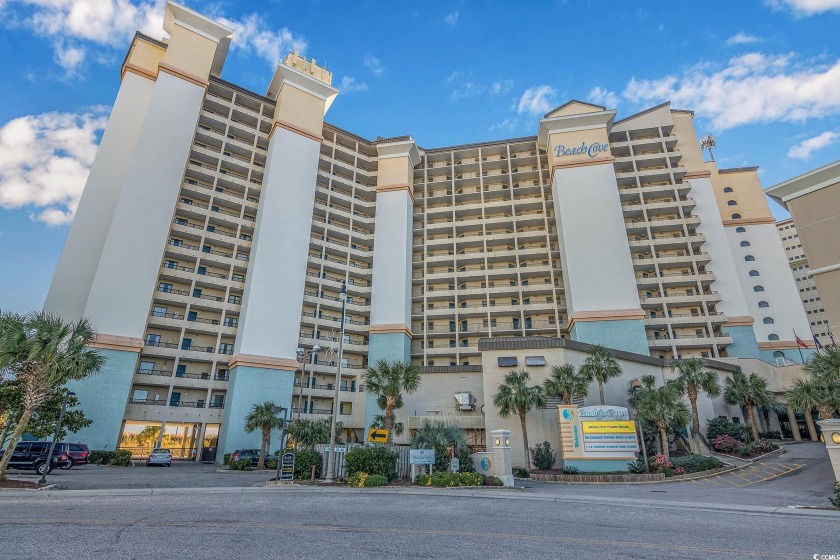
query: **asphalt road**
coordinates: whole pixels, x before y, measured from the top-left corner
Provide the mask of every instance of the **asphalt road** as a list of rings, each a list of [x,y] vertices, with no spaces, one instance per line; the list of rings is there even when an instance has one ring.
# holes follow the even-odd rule
[[[838,518],[718,511],[685,507],[681,509],[626,505],[533,501],[515,498],[525,494],[496,492],[483,497],[367,493],[363,491],[312,493],[278,491],[214,495],[208,492],[152,496],[7,496],[0,503],[0,556],[5,559],[130,558],[146,559],[259,557],[316,559],[447,558],[459,559],[634,558],[779,558],[802,559],[818,554],[840,554],[840,542],[837,538]]]

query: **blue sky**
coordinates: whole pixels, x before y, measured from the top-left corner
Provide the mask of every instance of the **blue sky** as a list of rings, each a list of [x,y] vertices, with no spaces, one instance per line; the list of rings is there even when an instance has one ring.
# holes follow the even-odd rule
[[[186,5],[225,21],[237,31],[221,77],[264,93],[276,62],[293,47],[327,65],[341,91],[326,120],[365,137],[411,134],[421,146],[432,147],[534,134],[541,114],[573,97],[618,108],[619,118],[669,99],[675,108],[694,110],[697,133],[717,136],[716,158],[722,168],[758,164],[765,187],[840,158],[840,0],[782,0],[678,2],[574,1],[536,2],[361,2],[287,1],[248,2],[188,0]],[[119,67],[136,28],[159,38],[164,3],[158,0],[0,0],[0,66],[4,76],[0,109],[0,309],[27,311],[41,306],[119,82]]]

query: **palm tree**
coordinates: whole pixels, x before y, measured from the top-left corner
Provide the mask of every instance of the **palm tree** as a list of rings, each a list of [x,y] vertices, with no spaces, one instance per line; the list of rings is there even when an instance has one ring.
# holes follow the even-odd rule
[[[7,466],[13,451],[34,413],[48,398],[56,386],[61,386],[72,380],[80,380],[99,371],[104,361],[101,353],[89,347],[95,337],[95,332],[86,318],[76,322],[68,322],[55,315],[43,312],[34,312],[25,316],[11,313],[0,313],[0,371],[13,375],[22,387],[22,411],[0,464],[0,480],[5,480]]]
[[[785,393],[786,402],[795,410],[803,410],[807,427],[812,438],[816,438],[816,430],[811,411],[815,408],[819,409],[822,403],[827,402],[828,396],[826,393],[826,388],[817,383],[812,377],[808,379],[796,379],[793,384],[792,388]],[[797,424],[795,418],[790,418],[791,430],[798,430]],[[820,419],[822,419],[823,412],[820,410]]]
[[[677,360],[672,364],[677,376],[674,382],[680,393],[686,395],[690,402],[692,417],[692,430],[697,451],[699,451],[700,425],[697,403],[698,396],[701,391],[706,393],[709,397],[714,398],[719,396],[721,392],[720,384],[716,373],[705,368],[703,361],[697,357],[683,360]]]
[[[513,414],[517,414],[520,420],[523,437],[524,453],[530,470],[531,462],[526,424],[526,415],[532,408],[545,406],[546,402],[543,387],[539,386],[526,386],[531,377],[528,372],[524,370],[512,371],[505,375],[504,380],[493,397],[493,403],[499,410],[500,417],[506,418]]]
[[[544,390],[547,398],[560,398],[563,405],[571,405],[574,398],[585,398],[588,392],[588,386],[591,379],[586,376],[582,371],[576,371],[573,365],[569,364],[558,365],[552,367],[550,376],[544,383]]]
[[[320,444],[328,444],[330,439],[331,421],[331,417],[323,419],[312,420],[306,419],[300,419],[292,420],[287,427],[287,433],[294,442],[295,446],[299,446],[308,449]],[[340,421],[336,421],[336,444],[342,444],[343,423]]]
[[[457,452],[458,449],[467,446],[466,436],[462,427],[456,423],[439,420],[433,420],[425,419],[421,425],[417,430],[412,440],[412,447],[418,449],[430,449],[451,447]]]
[[[378,414],[373,417],[371,423],[370,428],[381,429],[385,429],[385,418],[384,414]],[[405,427],[404,423],[396,421],[393,414],[391,420],[393,433],[397,437],[401,436],[404,433]]]
[[[403,406],[403,392],[409,394],[413,393],[418,389],[421,380],[419,367],[411,362],[389,361],[382,359],[367,368],[365,375],[366,390],[377,396],[377,404],[384,412],[384,426],[389,435],[389,443],[394,441],[390,436],[394,422],[394,411]]]
[[[725,380],[724,398],[726,402],[744,407],[749,418],[753,439],[757,441],[759,437],[757,411],[757,407],[772,406],[774,396],[767,389],[767,381],[753,372],[748,376],[740,372],[735,372],[732,377]]]
[[[262,403],[254,404],[251,410],[245,419],[245,432],[250,433],[259,430],[262,435],[260,456],[258,460],[257,469],[264,469],[264,460],[270,446],[271,431],[282,426],[284,420],[278,417],[274,411],[276,404],[270,401],[267,401]]]
[[[668,433],[669,429],[681,429],[688,425],[691,419],[689,409],[681,399],[682,393],[678,385],[672,381],[660,387],[656,387],[656,378],[652,375],[641,376],[641,388],[631,393],[630,402],[636,409],[640,418],[656,425],[659,435],[660,452],[667,458],[669,454]]]
[[[840,410],[840,347],[830,346],[822,349],[812,356],[806,365],[805,370],[809,377],[808,382],[815,386],[815,394],[818,398],[812,408],[817,408],[820,420],[831,419],[836,411]]]
[[[600,404],[605,406],[605,401],[603,385],[612,378],[617,377],[622,373],[621,367],[613,357],[609,349],[601,345],[593,345],[589,355],[579,370],[591,380],[597,380],[599,387]]]

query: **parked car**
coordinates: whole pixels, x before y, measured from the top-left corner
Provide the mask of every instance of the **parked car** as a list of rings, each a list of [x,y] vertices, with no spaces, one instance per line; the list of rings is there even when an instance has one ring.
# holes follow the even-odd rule
[[[51,442],[31,441],[33,442],[21,442],[16,445],[8,464],[9,468],[24,470],[34,469],[37,473],[42,475],[51,471],[57,467],[62,467],[70,462],[69,449],[67,443],[56,443],[50,463],[49,468],[47,465],[47,457]],[[0,457],[4,455],[4,450],[0,450]]]
[[[170,450],[165,448],[156,448],[153,449],[146,462],[147,467],[154,465],[164,465],[171,468],[172,462],[172,454]]]
[[[68,446],[69,461],[60,467],[63,469],[68,469],[74,466],[88,464],[89,461],[90,451],[87,445],[82,443],[63,443]]]
[[[243,449],[241,450],[236,450],[231,454],[230,461],[236,461],[247,458],[251,458],[252,462],[252,466],[257,466],[260,456],[261,450],[257,449]],[[277,455],[267,454],[264,461],[278,460]]]

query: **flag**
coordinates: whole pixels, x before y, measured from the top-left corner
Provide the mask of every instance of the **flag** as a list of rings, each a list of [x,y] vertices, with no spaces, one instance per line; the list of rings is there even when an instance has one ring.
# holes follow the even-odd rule
[[[818,340],[816,335],[813,335],[813,339],[818,349],[822,349],[823,347],[823,345]]]
[[[797,336],[796,335],[796,340],[798,347],[800,347],[807,348],[807,344],[803,341]]]

